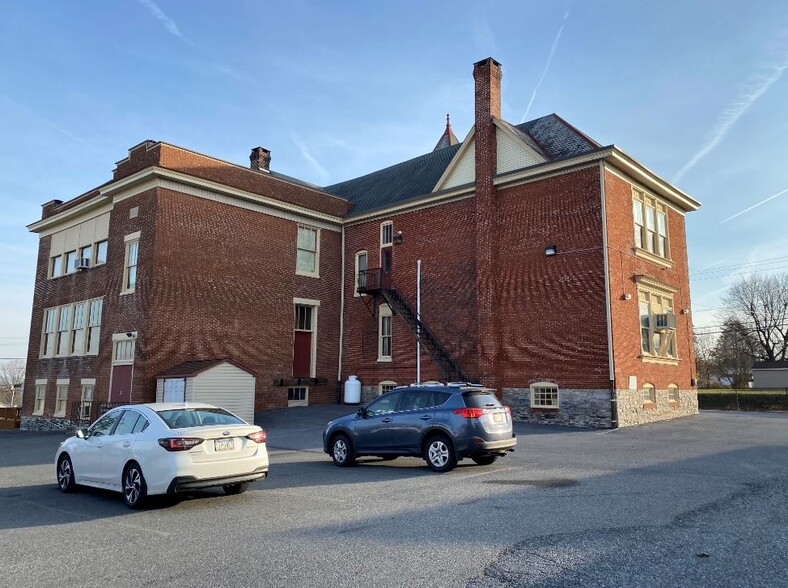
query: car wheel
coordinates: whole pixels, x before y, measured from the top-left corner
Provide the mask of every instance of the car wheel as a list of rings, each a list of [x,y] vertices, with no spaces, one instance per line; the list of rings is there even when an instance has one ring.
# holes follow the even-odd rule
[[[353,465],[355,462],[355,456],[352,443],[346,435],[340,434],[335,437],[332,444],[332,457],[334,464],[340,467],[345,467]]]
[[[483,456],[475,456],[471,458],[475,463],[479,465],[484,466],[490,465],[496,461],[498,456],[494,455],[487,455]]]
[[[445,435],[437,435],[430,438],[425,445],[423,456],[429,468],[434,471],[442,473],[452,470],[456,465],[457,461],[455,451],[451,442]]]
[[[223,485],[223,489],[226,495],[235,495],[240,494],[244,492],[249,488],[250,482],[242,482],[235,484],[229,484]]]
[[[141,508],[144,503],[147,496],[147,486],[140,466],[133,462],[126,466],[124,473],[122,487],[125,502],[128,507],[132,509],[136,509]]]
[[[60,491],[64,493],[71,493],[76,490],[76,486],[73,467],[72,463],[68,455],[63,455],[59,460],[57,468],[57,480]]]

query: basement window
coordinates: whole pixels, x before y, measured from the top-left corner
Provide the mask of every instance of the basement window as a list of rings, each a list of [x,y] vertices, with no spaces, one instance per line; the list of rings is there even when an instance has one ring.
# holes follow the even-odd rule
[[[559,408],[559,390],[557,384],[546,382],[540,382],[531,385],[531,408],[546,408],[555,409]]]

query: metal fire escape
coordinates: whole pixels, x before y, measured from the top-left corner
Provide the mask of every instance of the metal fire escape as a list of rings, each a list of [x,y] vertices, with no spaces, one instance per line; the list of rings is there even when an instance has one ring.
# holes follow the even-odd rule
[[[360,271],[358,275],[358,293],[382,297],[389,306],[393,313],[400,317],[405,323],[413,335],[420,340],[421,344],[440,371],[441,378],[447,381],[471,381],[471,379],[458,362],[449,352],[434,333],[424,321],[418,318],[415,310],[408,300],[398,291],[391,287],[390,275],[385,275],[381,267]],[[370,306],[365,299],[368,309],[375,317],[374,306]]]

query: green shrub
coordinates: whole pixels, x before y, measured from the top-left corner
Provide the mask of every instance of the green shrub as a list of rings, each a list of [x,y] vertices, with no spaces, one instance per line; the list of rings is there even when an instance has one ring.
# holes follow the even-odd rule
[[[698,403],[700,409],[729,410],[756,411],[788,411],[788,393],[775,391],[764,392],[748,390],[739,392],[731,390],[726,391],[720,390],[708,391],[698,390]]]

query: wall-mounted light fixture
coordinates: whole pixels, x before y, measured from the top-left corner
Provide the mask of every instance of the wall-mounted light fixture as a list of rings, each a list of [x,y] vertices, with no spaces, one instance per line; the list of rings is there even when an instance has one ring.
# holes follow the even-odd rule
[[[557,254],[557,246],[555,245],[549,245],[545,247],[545,255],[548,256],[553,256]]]
[[[626,293],[622,295],[622,300],[626,300],[627,301],[632,299],[632,295],[628,293]]]
[[[396,245],[402,244],[403,240],[403,235],[401,230],[398,230],[396,234],[393,239],[393,244]]]
[[[679,314],[686,315],[690,314],[690,309],[681,309]]]

